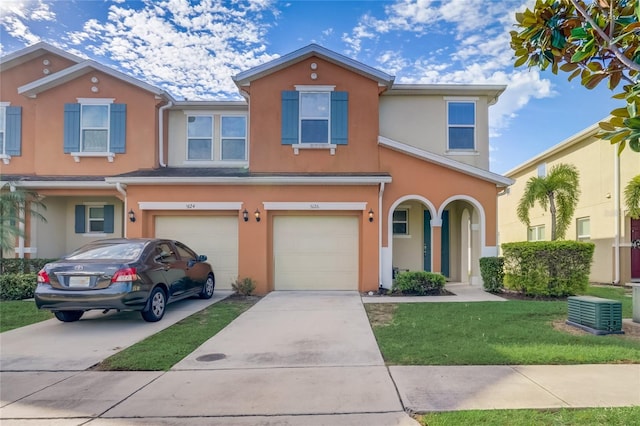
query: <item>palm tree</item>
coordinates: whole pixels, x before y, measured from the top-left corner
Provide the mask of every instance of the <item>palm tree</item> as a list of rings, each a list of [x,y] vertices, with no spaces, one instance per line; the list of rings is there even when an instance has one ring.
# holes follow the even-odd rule
[[[17,237],[24,237],[24,226],[27,215],[46,222],[46,218],[38,211],[39,209],[46,210],[46,207],[37,193],[32,191],[28,191],[18,188],[13,183],[5,183],[0,189],[0,260],[5,250],[14,250]]]
[[[624,191],[625,201],[626,206],[629,211],[629,216],[634,219],[640,219],[640,175],[636,175],[638,176],[633,177],[626,186]]]
[[[520,200],[517,209],[517,214],[520,221],[529,226],[529,212],[536,202],[545,210],[549,209],[551,216],[551,240],[562,239],[565,235],[574,213],[580,195],[579,182],[579,173],[574,165],[560,163],[552,167],[546,177],[533,177],[528,180],[523,195]]]

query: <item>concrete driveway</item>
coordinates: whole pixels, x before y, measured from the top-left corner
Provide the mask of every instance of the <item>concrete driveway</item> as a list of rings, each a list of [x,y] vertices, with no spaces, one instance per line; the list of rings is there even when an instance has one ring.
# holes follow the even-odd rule
[[[85,313],[80,321],[71,323],[61,323],[56,318],[9,331],[0,334],[0,371],[83,371],[119,351],[152,335],[228,296],[233,292],[216,290],[212,299],[188,299],[169,304],[162,320],[155,323],[149,323],[143,320],[139,312],[119,312],[111,311],[105,315],[100,311],[90,311]]]
[[[24,385],[25,373],[3,373],[1,418],[4,424],[17,424],[29,418],[29,424],[81,424],[104,425],[144,424],[179,425],[185,424],[204,425],[417,425],[416,421],[404,412],[400,398],[379,351],[358,292],[272,292],[168,372],[33,372],[32,382]]]

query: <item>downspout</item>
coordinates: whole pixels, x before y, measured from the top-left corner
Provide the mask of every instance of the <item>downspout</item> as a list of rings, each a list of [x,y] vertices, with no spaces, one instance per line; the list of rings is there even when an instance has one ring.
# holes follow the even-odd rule
[[[119,193],[123,195],[124,199],[123,220],[123,227],[124,233],[123,237],[126,238],[127,236],[127,225],[128,208],[127,193],[126,191],[120,182],[116,182],[116,188]]]
[[[160,167],[168,167],[164,161],[164,118],[163,120],[165,110],[173,106],[173,102],[169,101],[166,105],[160,107],[158,112],[159,116],[158,118],[159,122],[158,144],[159,146],[159,163]]]
[[[615,218],[614,223],[615,228],[614,233],[614,279],[613,284],[617,286],[620,282],[620,216],[621,212],[620,205],[620,159],[617,148],[614,152],[614,214]],[[619,143],[615,146],[619,147]]]
[[[379,231],[378,229],[379,237],[379,288],[383,288],[383,283],[382,276],[383,278],[382,243],[382,220],[383,216],[382,211],[382,201],[385,188],[385,183],[381,181],[380,186],[378,204],[378,223]]]
[[[18,255],[18,258],[23,259],[25,252],[25,241],[24,237],[25,227],[25,220],[26,206],[19,212],[20,220],[18,226],[20,230],[20,235],[18,238],[18,246],[16,250],[14,248],[14,257],[17,250]],[[10,192],[15,192],[16,188],[14,184],[9,184]]]

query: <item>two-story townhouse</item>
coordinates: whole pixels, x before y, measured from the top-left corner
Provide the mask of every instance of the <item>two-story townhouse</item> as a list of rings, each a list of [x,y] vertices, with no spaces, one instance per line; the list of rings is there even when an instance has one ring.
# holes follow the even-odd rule
[[[287,289],[334,289],[368,291],[391,287],[393,271],[405,269],[440,271],[454,281],[479,282],[478,258],[496,254],[496,196],[511,180],[488,171],[488,108],[505,88],[501,86],[396,85],[390,75],[316,45],[311,45],[239,74],[233,79],[245,101],[176,101],[160,92],[149,91],[157,102],[147,108],[154,117],[153,130],[146,141],[147,158],[138,158],[127,151],[122,155],[137,165],[126,170],[114,169],[121,156],[92,169],[102,174],[102,182],[123,202],[118,213],[121,234],[128,237],[175,237],[208,256],[216,272],[218,288],[228,288],[235,277],[251,277],[257,281],[259,293]],[[127,133],[132,126],[127,108]],[[2,178],[22,178],[18,172]],[[65,145],[59,140],[58,151]]]
[[[597,137],[599,126],[594,124],[510,170],[505,174],[515,181],[506,193],[499,197],[499,228],[500,242],[550,240],[550,214],[537,205],[530,211],[530,227],[518,221],[516,210],[528,180],[533,177],[544,177],[554,165],[561,163],[574,165],[579,173],[579,187],[581,192],[572,222],[564,237],[569,240],[594,242],[595,248],[590,277],[590,282],[623,284],[635,281],[640,283],[640,248],[634,248],[633,242],[640,239],[640,220],[631,218],[624,204],[624,189],[633,177],[640,173],[640,156],[627,148],[618,155],[618,147]]]
[[[39,43],[2,58],[0,62],[0,111],[7,124],[6,141],[1,150],[1,180],[38,193],[46,206],[46,223],[27,218],[26,236],[17,242],[16,255],[49,258],[60,256],[94,239],[125,235],[125,191],[116,184],[105,182],[104,177],[157,166],[158,109],[173,99],[161,90],[101,64],[72,55],[46,43]]]

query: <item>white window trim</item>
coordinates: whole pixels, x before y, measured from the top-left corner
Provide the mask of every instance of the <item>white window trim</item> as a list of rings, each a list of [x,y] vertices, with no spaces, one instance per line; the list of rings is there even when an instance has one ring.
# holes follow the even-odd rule
[[[578,241],[589,240],[591,239],[590,228],[589,230],[589,234],[585,235],[580,235],[579,232],[580,228],[577,224],[581,221],[585,221],[589,222],[589,229],[590,227],[590,216],[586,216],[586,217],[577,218],[576,221],[576,240]]]
[[[6,109],[5,112],[5,120],[4,138],[4,142],[2,147],[2,151],[0,151],[0,160],[6,165],[10,164],[11,156],[6,154]],[[0,102],[0,107],[6,107],[10,106],[10,102]]]
[[[334,85],[296,85],[294,86],[297,92],[330,92],[334,91],[336,86]]]
[[[331,112],[330,110],[328,119],[329,131],[328,143],[302,143],[292,144],[292,148],[294,152],[294,155],[299,155],[299,149],[329,149],[331,155],[335,155],[335,151],[337,146],[336,144],[332,144],[330,140],[331,124],[330,120],[331,116]],[[334,85],[294,85],[296,91],[303,93],[320,93],[333,92],[336,86]],[[301,135],[301,119],[299,116],[298,123],[298,142],[300,141]]]
[[[545,239],[541,239],[539,234],[540,234],[539,230],[541,229],[545,231],[546,234],[546,228],[544,224],[541,225],[537,225],[529,226],[527,230],[527,241],[535,242],[538,241],[545,241]],[[536,231],[535,239],[529,239],[529,232],[535,229]]]
[[[446,153],[449,155],[467,155],[477,153],[477,101],[480,99],[476,97],[444,97],[446,105],[446,118],[447,140]],[[449,103],[473,103],[474,107],[474,122],[473,126],[467,125],[451,125],[449,122]],[[449,127],[466,128],[473,127],[473,148],[451,148],[449,137]]]
[[[292,145],[294,151],[294,155],[299,155],[299,150],[302,149],[326,149],[330,150],[330,155],[335,155],[335,153],[337,146],[336,144],[326,143],[301,143],[297,144]]]
[[[393,212],[394,214],[397,211],[402,211],[406,212],[406,221],[397,221],[393,219],[393,214],[392,215],[392,221],[391,225],[392,229],[392,234],[394,238],[411,238],[410,227],[410,212],[408,208],[401,207],[397,207]],[[406,223],[406,233],[397,233],[393,232],[393,225],[396,223]]]
[[[83,129],[85,129],[82,124],[83,108],[84,105],[99,105],[108,107],[107,116],[107,124],[106,128],[107,134],[107,148],[105,152],[89,151],[91,152],[82,151],[69,153],[74,157],[74,162],[80,162],[80,157],[106,157],[109,162],[113,162],[115,155],[110,149],[110,131],[111,109],[110,105],[113,103],[114,99],[82,98],[77,98],[78,102],[80,105],[80,147],[82,148],[84,144],[83,135]]]
[[[90,231],[91,226],[90,209],[95,208],[101,207],[103,210],[103,216],[102,220],[103,224],[103,230],[104,228],[104,224],[105,220],[104,215],[104,209],[107,204],[96,202],[87,202],[82,204],[85,206],[85,229],[88,231],[82,235],[95,236],[104,236],[107,234],[103,231],[99,231],[93,232]]]
[[[219,154],[219,161],[223,163],[240,163],[244,164],[247,162],[248,154],[248,136],[247,138],[248,130],[248,120],[246,115],[242,114],[226,114],[222,113],[224,114],[220,114],[220,129]],[[245,117],[245,125],[244,148],[244,160],[236,160],[238,159],[230,160],[224,160],[222,152],[222,145],[223,139],[231,139],[240,140],[241,138],[237,137],[225,138],[222,133],[223,129],[222,120],[225,117]]]
[[[545,162],[546,163],[541,163],[537,165],[536,169],[536,173],[537,177],[543,178],[547,176],[547,163]]]
[[[215,156],[215,118],[214,113],[210,112],[203,112],[195,114],[189,114],[185,111],[186,118],[185,135],[185,164],[188,164],[200,162],[207,162],[207,164],[211,164],[212,162],[216,161]],[[210,158],[209,160],[199,159],[189,159],[189,139],[190,139],[188,131],[189,125],[189,117],[211,117],[211,121],[212,125],[211,130],[211,147]],[[196,138],[199,139],[205,139],[203,138]]]

